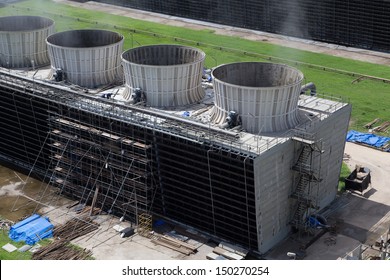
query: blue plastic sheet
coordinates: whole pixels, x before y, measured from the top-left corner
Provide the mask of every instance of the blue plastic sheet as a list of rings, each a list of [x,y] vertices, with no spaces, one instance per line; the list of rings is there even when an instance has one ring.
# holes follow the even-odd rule
[[[23,241],[29,245],[33,245],[41,239],[48,238],[53,236],[52,230],[54,226],[50,223],[48,218],[42,217],[36,214],[33,215],[18,223],[17,223],[11,227],[9,233],[9,237],[14,241],[18,242]]]
[[[352,130],[347,133],[346,141],[351,142],[365,144],[376,148],[380,148],[390,141],[390,137],[379,136],[374,134],[364,133]],[[390,153],[390,148],[386,149],[383,150]]]

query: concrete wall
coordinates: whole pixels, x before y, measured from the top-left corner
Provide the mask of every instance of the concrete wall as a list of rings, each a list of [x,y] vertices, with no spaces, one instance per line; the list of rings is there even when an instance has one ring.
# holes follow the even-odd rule
[[[295,159],[294,144],[291,140],[277,146],[258,157],[254,161],[255,195],[256,205],[257,230],[258,236],[259,252],[264,253],[270,249],[285,238],[290,231],[289,223],[290,219],[290,201],[289,197],[291,190],[294,175],[291,169]]]
[[[297,173],[291,169],[298,157],[301,148],[299,143],[290,140],[275,147],[258,157],[254,161],[254,169],[256,212],[258,241],[258,249],[260,253],[265,253],[278,243],[288,236],[290,229],[289,223],[293,213],[291,212],[293,200],[289,198],[294,188],[294,179]],[[318,193],[318,199],[317,204],[321,209],[328,205],[335,199],[337,193],[337,189],[344,149],[346,136],[351,110],[351,105],[347,105],[322,121],[315,123],[308,128],[308,132],[316,132],[317,140],[322,138],[323,148],[324,151],[320,157],[314,158],[314,168],[320,168],[320,177],[323,180],[317,186],[313,184],[313,192]]]
[[[351,109],[351,105],[347,105],[330,116],[323,121],[319,122],[314,128],[310,129],[311,132],[316,132],[317,139],[322,139],[324,153],[321,156],[321,163],[320,176],[323,180],[319,185],[319,199],[316,203],[322,208],[326,206],[333,201],[336,195],[341,167],[344,151],[346,135],[350,118]]]

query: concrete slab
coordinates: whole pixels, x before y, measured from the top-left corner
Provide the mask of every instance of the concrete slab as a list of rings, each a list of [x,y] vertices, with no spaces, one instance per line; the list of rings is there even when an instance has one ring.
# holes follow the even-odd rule
[[[2,246],[3,249],[10,253],[16,250],[18,250],[16,249],[18,248],[13,245],[9,243],[5,244],[7,245]]]
[[[29,245],[24,245],[17,250],[20,252],[24,252],[29,250],[33,247]]]
[[[38,251],[42,246],[39,244],[34,245],[31,249],[30,247],[29,252],[34,253]]]

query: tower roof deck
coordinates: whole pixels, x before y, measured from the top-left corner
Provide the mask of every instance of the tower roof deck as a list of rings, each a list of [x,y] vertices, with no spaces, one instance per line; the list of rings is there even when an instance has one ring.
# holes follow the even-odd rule
[[[211,145],[216,148],[251,157],[256,157],[275,146],[289,140],[299,132],[305,133],[313,126],[347,105],[339,99],[316,95],[312,96],[303,94],[299,96],[298,107],[299,124],[295,127],[282,132],[266,133],[249,133],[239,125],[231,129],[223,128],[219,125],[213,124],[210,120],[210,115],[214,105],[214,92],[208,83],[204,83],[205,97],[195,104],[168,109],[148,107],[143,104],[131,104],[120,95],[126,86],[122,85],[106,88],[100,88],[91,90],[64,83],[57,83],[47,80],[50,72],[44,68],[33,71],[17,71],[6,69],[0,70],[0,75],[8,75],[28,80],[24,82],[25,86],[35,88],[30,94],[43,96],[78,109],[88,111],[135,125],[144,127],[203,144]],[[10,81],[13,79],[5,78],[0,80]]]

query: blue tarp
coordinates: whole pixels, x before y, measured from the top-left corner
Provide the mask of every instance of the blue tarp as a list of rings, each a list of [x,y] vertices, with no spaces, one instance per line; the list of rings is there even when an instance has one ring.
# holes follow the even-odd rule
[[[364,133],[363,133],[356,131],[352,130],[347,133],[346,141],[351,142],[364,144],[378,148],[380,148],[390,141],[390,137],[379,136],[374,134]],[[390,148],[386,149],[385,150],[385,151],[390,152]]]
[[[11,227],[9,232],[9,236],[12,240],[17,242],[24,241],[29,245],[33,245],[41,239],[48,238],[53,236],[52,230],[54,226],[50,223],[48,218],[39,216],[37,213],[33,215],[18,223],[17,223]]]

